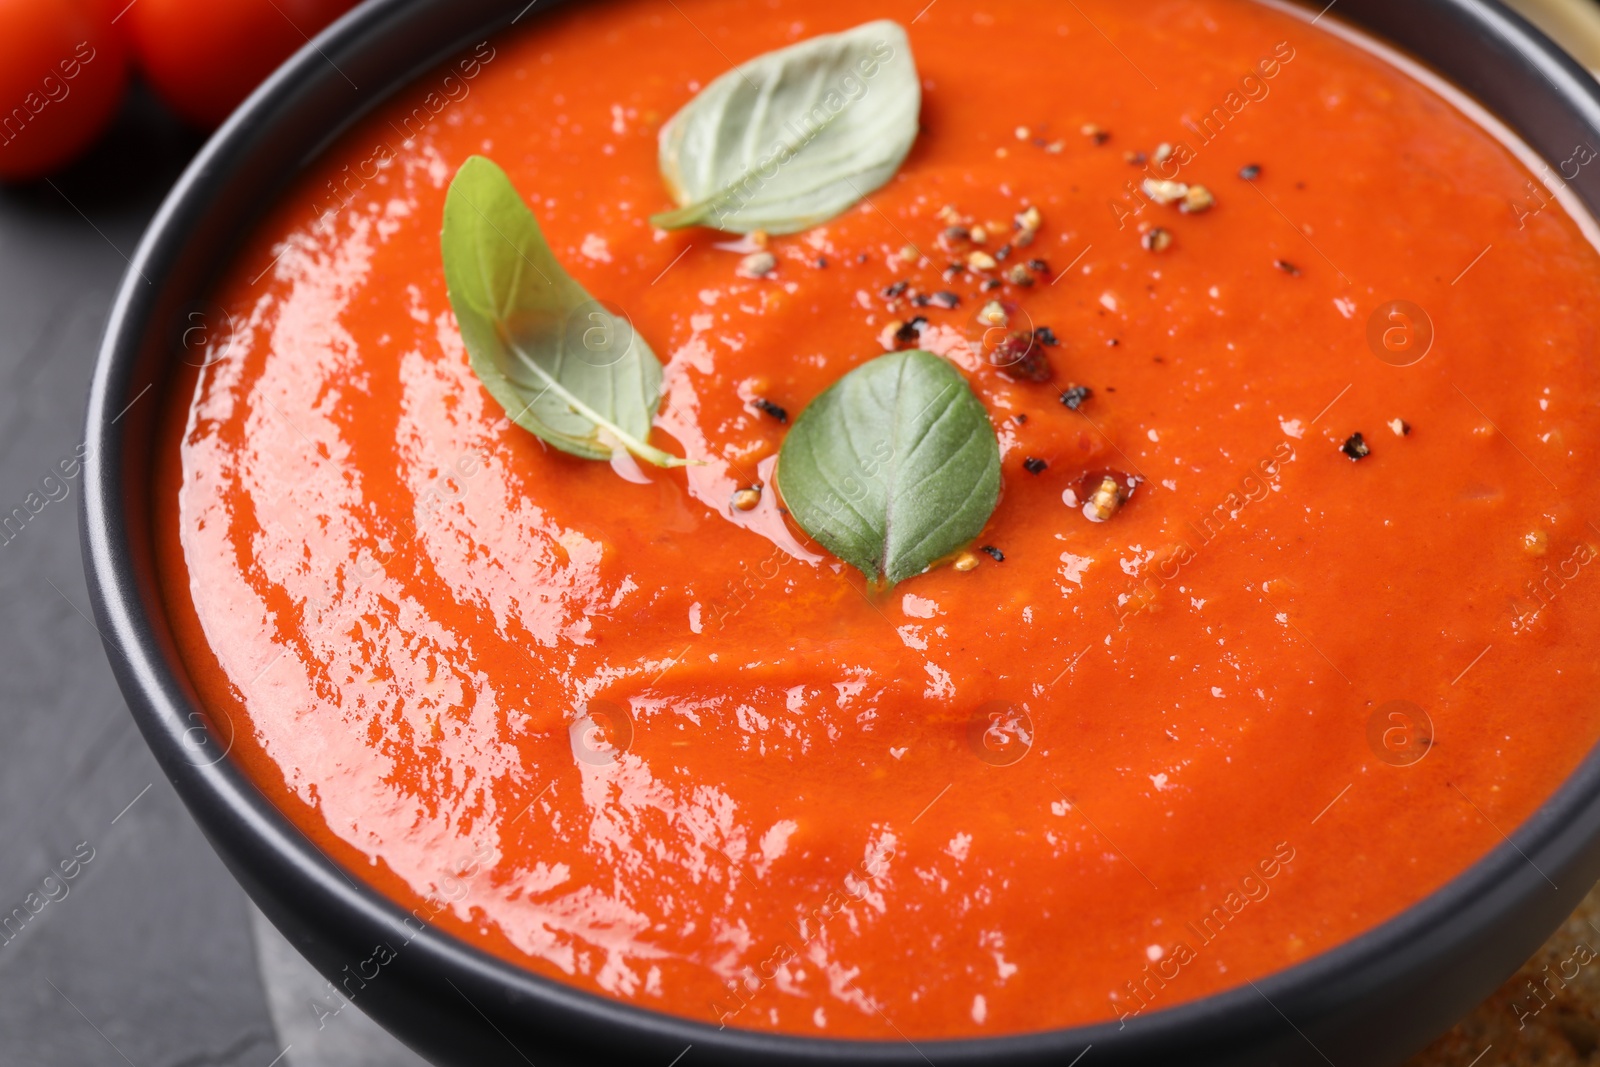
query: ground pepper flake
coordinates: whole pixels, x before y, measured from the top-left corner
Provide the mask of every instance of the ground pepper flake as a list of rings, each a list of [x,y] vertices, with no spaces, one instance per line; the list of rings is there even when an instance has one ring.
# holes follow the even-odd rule
[[[1239,174],[1240,178],[1247,181],[1252,181],[1259,177],[1261,170],[1260,166],[1255,164],[1247,164],[1240,169]]]
[[[1140,236],[1141,244],[1147,250],[1158,253],[1165,251],[1172,243],[1172,237],[1169,231],[1161,227],[1153,227]]]
[[[1361,432],[1355,432],[1340,445],[1340,450],[1353,461],[1359,461],[1370,454],[1370,450]]]
[[[991,545],[985,545],[980,549],[997,562],[1003,562],[1005,558],[1004,553],[996,547]]]
[[[1055,346],[1059,344],[1059,340],[1050,327],[1046,325],[1033,328],[1033,339],[1038,343],[1045,346]]]
[[[993,278],[989,278],[984,280],[980,286],[980,290],[986,292],[992,291],[1001,287],[1003,283],[999,279]]]
[[[1028,381],[1046,382],[1054,375],[1047,356],[1034,340],[1033,334],[1028,331],[1018,331],[1011,334],[997,345],[989,356],[991,364]]]
[[[761,278],[772,272],[777,267],[777,260],[771,252],[763,251],[758,251],[745,256],[740,262],[735,271],[739,276],[749,278]]]
[[[1190,185],[1187,190],[1179,206],[1180,211],[1187,214],[1195,214],[1209,210],[1215,203],[1215,196],[1204,185]]]
[[[952,309],[959,306],[960,298],[958,294],[948,291],[940,291],[933,294],[929,300],[933,305],[944,309]]]
[[[882,292],[883,297],[887,299],[894,299],[899,297],[904,294],[909,287],[909,282],[905,280],[897,280],[885,288]]]
[[[922,329],[928,322],[927,317],[918,315],[906,322],[899,325],[893,335],[896,342],[903,343],[910,343],[919,339]]]
[[[1023,466],[1027,472],[1034,475],[1038,475],[1048,468],[1048,461],[1030,456],[1024,459]]]
[[[1157,204],[1166,205],[1180,201],[1188,194],[1189,186],[1185,183],[1171,180],[1147,178],[1142,183],[1144,194]]]
[[[1070,410],[1078,410],[1084,402],[1092,397],[1092,389],[1079,385],[1073,385],[1061,393],[1060,402]]]
[[[784,424],[789,420],[786,409],[767,399],[757,397],[752,402],[753,406],[769,416]]]
[[[1298,277],[1302,271],[1292,262],[1282,259],[1276,259],[1273,264],[1275,268],[1293,277]]]
[[[1112,475],[1105,475],[1083,505],[1082,514],[1092,522],[1104,522],[1112,518],[1122,505],[1122,495],[1116,480]]]

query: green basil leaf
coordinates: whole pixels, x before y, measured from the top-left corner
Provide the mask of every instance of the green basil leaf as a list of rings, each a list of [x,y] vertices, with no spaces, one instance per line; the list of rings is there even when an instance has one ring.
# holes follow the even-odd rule
[[[952,364],[928,351],[912,350],[883,355],[853,370],[812,401],[797,419],[780,449],[775,479],[786,508],[804,530],[835,555],[860,569],[871,582],[894,584],[915,575],[978,536],[998,503],[1000,463],[998,439],[984,406]]]
[[[619,447],[659,466],[682,466],[686,461],[646,444],[661,397],[662,365],[626,318],[594,300],[560,265],[534,217],[502,169],[486,158],[475,156],[463,163],[448,189],[440,241],[449,298],[475,374],[513,421],[564,452],[590,459],[611,459]]]
[[[918,131],[922,89],[904,29],[895,22],[881,19],[839,34],[823,35],[758,57],[717,78],[666,123],[659,136],[659,166],[668,187],[681,209],[651,217],[652,224],[669,230],[698,224],[741,234],[759,230],[775,234],[798,232],[841,213],[890,179],[907,155]]]

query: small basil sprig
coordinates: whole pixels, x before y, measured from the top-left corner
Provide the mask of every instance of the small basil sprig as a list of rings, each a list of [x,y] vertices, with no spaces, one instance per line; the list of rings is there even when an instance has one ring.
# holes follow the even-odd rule
[[[785,506],[802,528],[832,553],[861,570],[871,582],[892,585],[919,573],[979,535],[997,504],[1000,481],[999,446],[987,412],[959,372],[945,360],[929,352],[916,350],[886,354],[854,369],[811,402],[798,418],[781,447],[775,478]]]
[[[760,230],[776,234],[797,232],[839,214],[887,181],[901,165],[917,135],[921,97],[920,83],[904,28],[884,19],[761,55],[718,77],[666,123],[659,136],[659,166],[679,209],[651,217],[652,224],[669,230],[698,224],[740,234]]]
[[[532,214],[504,172],[490,160],[473,155],[458,169],[446,197],[441,243],[448,295],[476,376],[513,421],[560,450],[589,459],[612,459],[619,447],[661,467],[680,466],[686,462],[646,443],[661,398],[662,365],[626,319],[596,301],[561,267]]]

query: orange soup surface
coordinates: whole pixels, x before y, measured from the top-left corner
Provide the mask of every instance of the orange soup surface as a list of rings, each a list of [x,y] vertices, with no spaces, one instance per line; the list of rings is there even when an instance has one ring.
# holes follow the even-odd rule
[[[1446,88],[1325,19],[1246,0],[982,0],[912,10],[834,0],[609,0],[535,16],[421,79],[342,137],[264,219],[214,293],[231,326],[173,391],[159,490],[165,590],[191,673],[234,759],[322,849],[424,920],[537,973],[643,1007],[741,1028],[885,1039],[1010,1033],[1138,1016],[1262,977],[1374,928],[1467,868],[1542,804],[1600,734],[1599,530],[1600,264],[1587,230],[1525,154]],[[647,217],[673,206],[656,167],[659,128],[731,62],[883,16],[905,23],[924,89],[920,135],[899,173],[842,216],[767,244],[777,269],[755,278],[737,271],[752,245],[705,229],[656,230]],[[512,424],[472,374],[446,292],[438,237],[448,181],[476,153],[504,167],[572,275],[628,318],[666,364],[654,445],[704,462],[676,471],[575,459]],[[789,523],[773,483],[777,452],[796,414],[850,369],[894,347],[924,347],[952,361],[987,408],[1003,456],[1001,502],[966,558],[878,592]],[[1040,342],[1025,364],[993,365],[988,302]],[[1131,496],[1103,522],[1085,516],[1087,495],[1106,472]],[[1212,203],[1165,203],[1163,180],[1204,187]]]

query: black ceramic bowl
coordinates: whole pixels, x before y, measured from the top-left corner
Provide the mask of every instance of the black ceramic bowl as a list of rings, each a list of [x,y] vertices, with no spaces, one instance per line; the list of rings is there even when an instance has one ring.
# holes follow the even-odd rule
[[[1084,1067],[1163,1062],[1238,1067],[1273,1064],[1384,1065],[1415,1051],[1501,983],[1565,917],[1600,874],[1600,756],[1592,752],[1556,794],[1507,841],[1445,887],[1378,929],[1261,982],[1117,1024],[960,1042],[839,1041],[724,1030],[602,999],[528,972],[419,923],[321,854],[226,758],[232,726],[205,718],[172,638],[155,584],[149,495],[157,402],[136,403],[148,389],[160,395],[196,306],[242,234],[304,163],[355,119],[432,64],[518,19],[536,21],[553,0],[373,0],[332,27],[275,73],[208,143],[172,191],[144,237],[117,296],[98,361],[88,408],[82,538],[94,610],[118,680],[151,749],[220,854],[263,911],[323,973],[336,981],[383,942],[399,951],[357,994],[354,1003],[427,1057],[448,1065],[670,1064],[692,1046],[682,1064],[819,1063],[1067,1065],[1092,1045]],[[1498,115],[1554,167],[1581,143],[1600,147],[1600,86],[1528,25],[1491,0],[1341,0],[1336,14],[1425,61]],[[1600,169],[1588,168],[1570,184],[1589,209],[1600,215]]]

